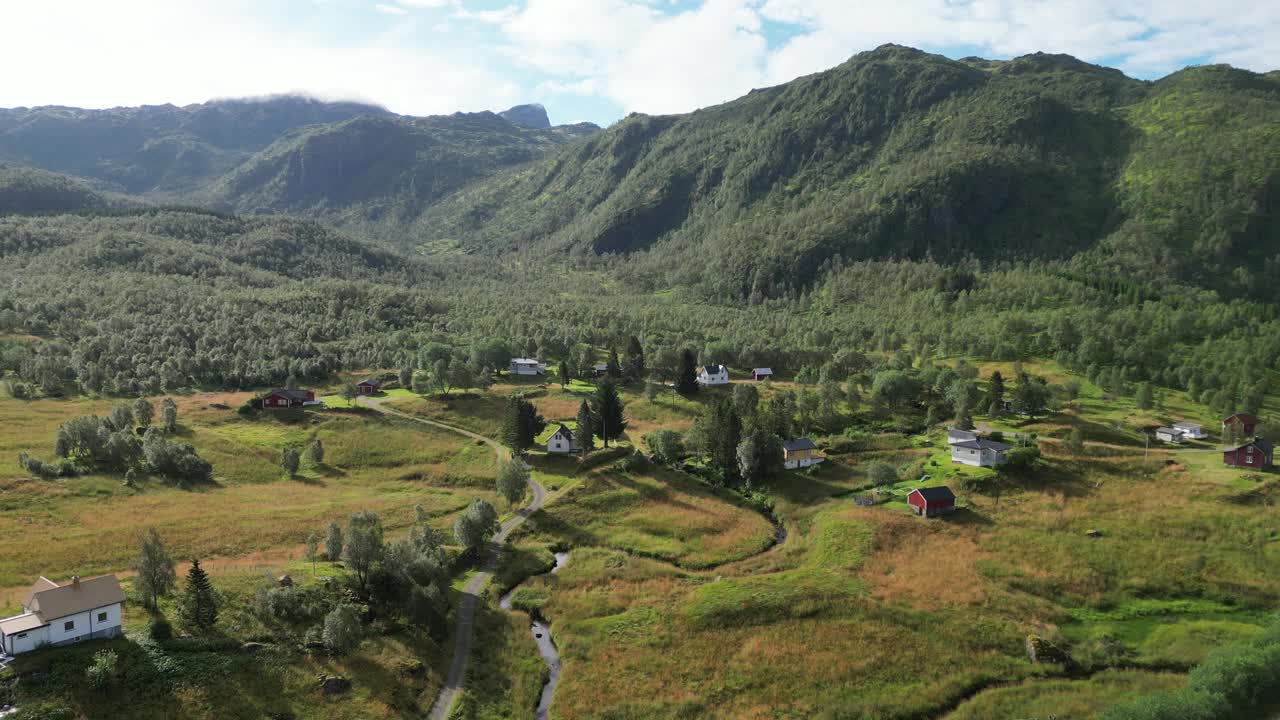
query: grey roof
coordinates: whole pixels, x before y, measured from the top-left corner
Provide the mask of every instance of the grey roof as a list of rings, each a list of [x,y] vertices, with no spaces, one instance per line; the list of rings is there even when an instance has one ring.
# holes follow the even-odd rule
[[[817,449],[816,444],[808,437],[783,442],[784,451],[810,450]]]
[[[358,385],[369,384],[375,386],[380,386],[382,383],[382,379],[374,377],[370,377],[363,380],[358,383]]]
[[[510,363],[517,364],[532,364],[536,365],[541,363],[537,359],[525,358],[513,358]]]
[[[954,428],[948,428],[948,438],[954,437],[963,438],[971,440],[979,439],[977,433],[973,431],[965,430]]]
[[[307,400],[307,391],[300,389],[277,388],[270,391],[267,395],[281,395],[292,400]]]
[[[957,447],[978,450],[993,450],[1001,452],[1008,450],[1010,446],[1004,443],[994,441],[985,439],[978,439],[969,441],[956,443],[951,447]]]
[[[1272,442],[1264,438],[1257,438],[1249,442],[1244,443],[1233,449],[1237,450],[1252,446],[1256,447],[1265,452],[1269,453],[1273,451],[1274,446]]]
[[[709,374],[716,374],[720,372],[724,369],[724,365],[704,365],[703,370]]]
[[[562,434],[568,439],[572,442],[573,435],[573,431],[568,428],[565,424],[561,423],[558,426],[557,430],[553,433],[551,437],[553,437],[557,434]]]
[[[1186,421],[1175,423],[1173,427],[1177,429],[1200,429],[1202,426],[1198,423]]]
[[[932,486],[934,487],[918,488],[912,492],[919,492],[927,502],[932,502],[944,500],[955,500],[955,495],[947,486]]]
[[[24,613],[24,614],[0,620],[0,634],[10,636],[48,625],[48,622],[39,616],[33,613]]]
[[[773,374],[772,368],[753,368],[753,374]]]
[[[1183,434],[1182,430],[1175,427],[1174,428],[1168,427],[1159,427],[1156,431],[1157,434],[1161,433],[1170,434]]]

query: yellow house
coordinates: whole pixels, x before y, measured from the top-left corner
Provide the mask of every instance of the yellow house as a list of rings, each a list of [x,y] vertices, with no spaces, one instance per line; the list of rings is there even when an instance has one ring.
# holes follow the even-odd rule
[[[814,442],[808,438],[800,438],[792,441],[784,441],[783,445],[784,453],[784,467],[788,469],[794,469],[818,464],[824,461],[825,457],[821,454]]]

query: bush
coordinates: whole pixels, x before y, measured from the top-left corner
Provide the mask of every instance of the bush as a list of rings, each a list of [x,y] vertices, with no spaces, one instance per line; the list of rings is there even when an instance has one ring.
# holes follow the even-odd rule
[[[148,629],[148,636],[154,641],[161,643],[165,642],[173,638],[173,629],[171,624],[165,617],[156,617],[149,622]]]
[[[118,674],[119,662],[119,657],[114,650],[101,650],[93,656],[93,662],[85,671],[86,677],[90,686],[96,689],[105,689],[111,685]]]
[[[363,639],[363,630],[354,607],[347,604],[343,604],[331,611],[325,618],[322,631],[323,643],[329,652],[336,655],[343,655],[351,652],[358,648]]]

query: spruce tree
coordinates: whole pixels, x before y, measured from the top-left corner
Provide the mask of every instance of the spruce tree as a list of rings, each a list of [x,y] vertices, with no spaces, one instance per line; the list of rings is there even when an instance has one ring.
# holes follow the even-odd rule
[[[616,385],[612,379],[607,378],[599,383],[592,404],[594,411],[594,429],[603,442],[603,446],[607,448],[610,439],[615,439],[621,436],[626,427],[624,404],[619,395]]]
[[[558,380],[562,390],[569,384],[570,378],[568,364],[567,360],[562,360],[558,366]]]
[[[678,393],[687,397],[698,391],[696,363],[696,359],[692,351],[686,349],[682,353],[678,371],[675,380],[675,388]]]
[[[580,404],[576,418],[576,428],[574,432],[574,437],[580,449],[584,454],[594,448],[593,414],[587,401],[583,400]]]
[[[1000,415],[1003,411],[1005,387],[1002,374],[997,369],[992,375],[989,381],[988,398],[987,406],[989,415],[996,416]]]
[[[606,365],[606,373],[609,378],[614,379],[622,378],[622,370],[619,361],[617,350],[611,350]]]
[[[633,379],[639,379],[645,377],[646,373],[645,360],[643,348],[639,338],[633,335],[629,340],[625,357],[625,364],[627,376]]]
[[[207,574],[201,567],[199,559],[194,559],[188,574],[184,594],[179,605],[179,617],[184,626],[193,632],[205,633],[214,627],[217,621],[219,600]]]
[[[741,421],[731,401],[723,398],[714,405],[711,412],[709,430],[709,446],[712,465],[722,471],[725,484],[737,485],[740,478],[740,466],[738,460],[738,447],[742,441],[742,426]]]

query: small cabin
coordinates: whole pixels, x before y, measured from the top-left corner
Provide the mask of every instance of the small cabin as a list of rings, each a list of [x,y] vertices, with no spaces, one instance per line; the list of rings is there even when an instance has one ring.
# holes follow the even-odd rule
[[[951,443],[951,458],[952,462],[978,467],[996,467],[1004,462],[1006,453],[1011,447],[1003,443],[985,439]]]
[[[357,394],[366,396],[378,393],[381,389],[382,381],[377,378],[368,378],[356,384]]]
[[[907,496],[907,504],[916,515],[923,517],[934,517],[954,512],[956,497],[946,485],[915,489]]]
[[[729,383],[729,374],[726,366],[722,365],[706,365],[700,368],[696,381],[701,385],[708,386],[717,386],[724,385]]]
[[[947,430],[947,441],[949,445],[953,445],[964,442],[976,442],[979,438],[976,432],[949,427]]]
[[[1247,467],[1257,469],[1267,469],[1273,464],[1273,455],[1274,445],[1268,440],[1259,438],[1234,448],[1223,451],[1223,460],[1226,465],[1234,467]]]
[[[1183,434],[1184,438],[1198,440],[1205,439],[1209,436],[1204,431],[1201,425],[1193,422],[1177,422],[1172,427]]]
[[[1235,413],[1222,420],[1222,429],[1223,433],[1234,432],[1237,437],[1246,437],[1254,435],[1257,429],[1258,420],[1255,416],[1245,413]]]
[[[824,462],[825,458],[811,439],[806,437],[783,442],[784,457],[784,468],[789,469],[794,469],[812,466]]]
[[[548,437],[545,445],[547,454],[568,454],[578,451],[579,449],[575,442],[573,432],[565,425],[561,423],[552,435]]]
[[[527,358],[515,358],[510,361],[509,371],[512,375],[533,376],[540,375],[544,375],[546,371],[546,365],[535,359]]]
[[[1167,427],[1159,427],[1155,432],[1156,439],[1161,442],[1176,444],[1181,444],[1185,442],[1185,437],[1183,432],[1177,428]]]
[[[270,410],[296,408],[315,403],[315,394],[311,390],[276,388],[265,395],[262,400],[262,408]]]
[[[771,378],[774,374],[771,368],[753,368],[752,373],[752,377],[753,381],[763,381]]]

